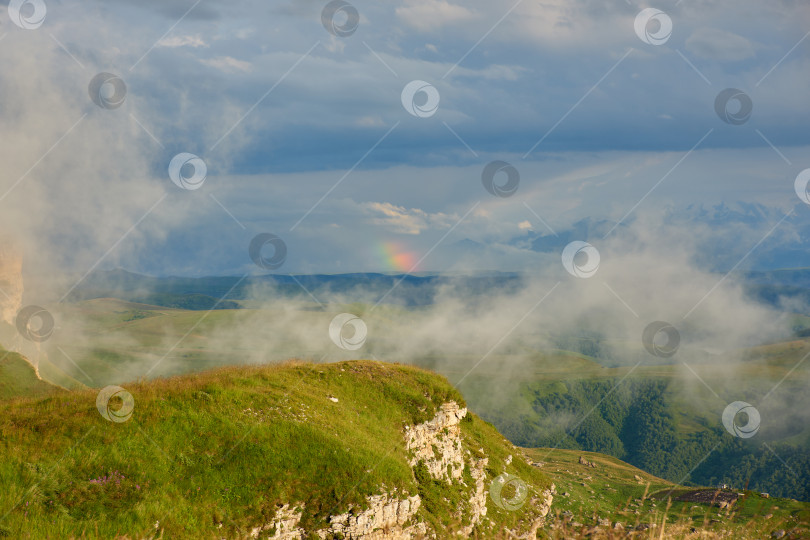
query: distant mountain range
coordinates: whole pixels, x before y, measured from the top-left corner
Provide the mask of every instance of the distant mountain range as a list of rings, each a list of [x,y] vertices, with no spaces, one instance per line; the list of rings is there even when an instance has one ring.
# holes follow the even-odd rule
[[[382,303],[411,307],[427,306],[436,303],[442,293],[473,296],[496,292],[515,293],[530,277],[520,273],[488,273],[484,275],[419,275],[370,273],[293,275],[277,274],[242,277],[237,276],[185,277],[152,277],[117,269],[109,271],[97,271],[88,276],[71,294],[68,300],[73,302],[98,298],[112,297],[132,302],[189,310],[238,309],[253,301],[296,299],[313,304],[312,309],[323,309],[327,304],[366,303]],[[761,271],[740,272],[735,278],[742,282],[751,298],[768,305],[780,307],[784,298],[791,299],[792,311],[799,305],[806,305],[810,315],[810,267]]]
[[[301,275],[270,275],[242,278],[233,276],[192,278],[177,277],[161,278],[136,274],[120,270],[95,272],[70,295],[69,301],[74,302],[99,298],[117,298],[125,301],[186,310],[238,309],[263,303],[293,299],[310,305],[307,309],[320,310],[329,309],[329,304],[378,303],[416,308],[432,305],[438,302],[443,292],[453,295],[475,296],[487,293],[514,293],[522,287],[528,277],[517,273],[481,276],[422,276],[375,274]],[[754,301],[785,310],[784,300],[790,300],[789,311],[810,315],[810,268],[741,273],[737,278],[743,281],[747,293]],[[810,328],[794,328],[798,336],[810,335]]]
[[[364,302],[369,303],[381,302],[412,307],[433,304],[442,288],[457,288],[465,294],[475,294],[496,289],[506,291],[518,289],[523,282],[523,276],[517,273],[492,273],[468,276],[365,273],[292,275],[275,274],[241,277],[237,276],[187,277],[152,277],[117,269],[109,271],[97,271],[89,275],[72,293],[68,300],[75,301],[106,297],[113,297],[135,302],[186,309],[231,309],[241,307],[245,300],[265,300],[297,298],[316,304]]]
[[[263,301],[286,298],[298,298],[313,304],[313,310],[330,303],[381,302],[409,307],[432,305],[443,291],[475,295],[493,291],[516,292],[529,276],[516,272],[490,272],[465,275],[436,273],[404,274],[373,273],[225,276],[193,277],[153,277],[118,269],[91,273],[69,297],[73,301],[104,297],[115,297],[130,301],[169,307],[198,310],[239,308],[252,299]],[[785,296],[801,300],[810,307],[810,208],[798,204],[789,212],[763,205],[738,202],[707,207],[694,205],[679,210],[667,209],[663,222],[665,227],[696,228],[694,238],[698,243],[696,264],[710,271],[724,274],[745,259],[733,277],[744,282],[752,298],[777,307]],[[614,235],[633,234],[633,220],[617,225],[610,220],[586,218],[552,234],[529,229],[507,241],[508,246],[540,253],[557,254],[571,241],[584,240],[598,246],[608,232]],[[455,250],[468,253],[481,251],[488,246],[470,239],[463,239],[452,245]]]

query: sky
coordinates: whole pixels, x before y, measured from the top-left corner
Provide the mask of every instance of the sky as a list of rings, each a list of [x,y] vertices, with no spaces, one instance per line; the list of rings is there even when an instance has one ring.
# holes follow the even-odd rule
[[[560,259],[528,249],[523,239],[559,234],[585,218],[618,224],[617,235],[629,227],[664,227],[665,217],[691,207],[756,202],[769,210],[734,241],[729,267],[774,228],[785,242],[803,242],[790,225],[810,218],[810,211],[794,190],[795,177],[809,167],[810,4],[800,1],[627,1],[561,0],[504,2],[424,0],[385,2],[215,2],[207,0],[95,1],[14,1],[0,13],[0,160],[0,226],[23,247],[28,272],[82,274],[97,269],[120,267],[154,275],[205,275],[271,271],[284,273],[382,271],[526,271]],[[249,254],[250,241],[262,232],[278,236],[287,252],[272,269],[257,267]],[[497,174],[481,178],[492,162]]]

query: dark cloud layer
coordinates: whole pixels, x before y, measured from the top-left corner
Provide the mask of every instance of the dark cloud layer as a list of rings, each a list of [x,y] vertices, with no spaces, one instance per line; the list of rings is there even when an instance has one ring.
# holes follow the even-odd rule
[[[240,2],[225,4],[206,1],[49,3],[42,27],[25,31],[4,17],[0,22],[3,135],[5,228],[19,229],[33,268],[54,266],[81,273],[98,264],[151,272],[199,274],[240,271],[249,263],[243,252],[252,235],[270,230],[290,244],[289,271],[390,270],[383,248],[426,256],[418,269],[447,269],[462,263],[473,269],[520,269],[537,264],[536,254],[515,240],[529,230],[565,229],[587,217],[615,222],[631,219],[639,212],[743,200],[786,211],[797,202],[792,186],[810,143],[810,109],[804,95],[810,75],[805,29],[809,11],[804,3],[699,2],[659,5],[672,20],[673,33],[661,46],[643,42],[632,25],[641,5],[587,1],[506,4],[439,0],[406,0],[392,4],[356,4],[360,19],[356,33],[341,39],[321,25],[322,2]],[[516,196],[495,199],[481,187],[481,170],[493,159],[510,161],[522,175]],[[182,191],[168,180],[167,165],[181,151],[196,154],[206,163],[208,176],[200,191]],[[88,97],[88,83],[99,71],[119,75],[128,88],[124,104],[113,110],[100,109]],[[422,119],[406,112],[400,92],[413,79],[434,85],[441,99],[436,113]],[[751,117],[740,125],[725,124],[716,111],[715,97],[727,87],[740,88],[754,103]],[[751,244],[774,223],[766,220],[751,229]],[[453,251],[450,246],[482,246],[486,254]]]

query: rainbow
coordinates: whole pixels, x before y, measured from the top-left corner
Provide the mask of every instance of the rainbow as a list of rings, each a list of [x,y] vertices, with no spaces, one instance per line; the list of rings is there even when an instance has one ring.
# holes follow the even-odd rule
[[[416,271],[417,259],[415,253],[407,251],[400,243],[394,242],[381,242],[378,249],[382,262],[388,270],[400,272],[411,272]]]

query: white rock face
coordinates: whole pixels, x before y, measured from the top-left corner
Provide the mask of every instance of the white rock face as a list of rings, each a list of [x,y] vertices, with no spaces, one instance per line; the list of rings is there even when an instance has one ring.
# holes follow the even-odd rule
[[[409,453],[409,463],[413,468],[422,460],[433,478],[456,484],[464,484],[463,473],[466,464],[475,485],[466,486],[470,491],[469,504],[459,509],[458,516],[470,524],[457,531],[457,536],[470,537],[475,526],[486,518],[488,494],[486,480],[487,457],[477,458],[462,444],[460,421],[467,413],[466,408],[460,408],[456,402],[443,403],[432,420],[413,426],[406,426],[404,433],[406,449]],[[367,510],[330,516],[328,528],[316,531],[317,536],[322,539],[341,537],[347,540],[413,540],[421,538],[436,538],[436,533],[415,516],[422,503],[419,495],[401,496],[394,492],[369,497]],[[278,540],[303,540],[308,535],[299,525],[305,503],[299,503],[294,509],[285,504],[277,513],[272,523],[252,530],[251,537]],[[521,538],[535,538],[537,530],[542,526],[551,507],[555,487],[549,488],[530,500],[535,515],[528,533]],[[516,538],[521,537],[515,532],[509,531]]]
[[[317,531],[318,538],[329,539],[341,536],[346,539],[379,540],[410,540],[426,536],[427,530],[424,523],[407,524],[416,513],[421,505],[421,498],[417,495],[400,499],[383,493],[382,495],[368,497],[369,508],[357,514],[347,513],[329,517],[330,527]],[[254,528],[251,532],[251,538],[265,538],[273,540],[302,540],[307,537],[306,532],[299,525],[302,514],[303,504],[299,505],[296,511],[285,504],[277,513],[272,523],[263,527]]]
[[[371,540],[395,539],[400,540],[408,540],[426,535],[426,528],[424,523],[415,524],[408,527],[407,522],[414,516],[421,505],[421,500],[418,494],[401,500],[391,498],[387,494],[369,497],[369,508],[357,515],[352,515],[348,513],[330,517],[330,527],[325,530],[318,531],[318,536],[323,539],[332,539],[338,532],[345,538]]]
[[[487,509],[486,505],[487,499],[487,492],[485,484],[485,480],[486,476],[485,469],[488,463],[488,458],[483,458],[476,460],[469,456],[472,462],[471,471],[471,475],[475,481],[474,492],[470,500],[470,505],[469,509],[471,520],[471,525],[464,527],[460,533],[469,536],[472,532],[475,525],[478,524],[487,513]]]
[[[254,528],[251,532],[251,538],[259,538],[263,531],[267,531],[265,538],[276,540],[298,540],[305,537],[305,531],[298,526],[302,517],[303,509],[303,504],[296,509],[292,508],[286,503],[277,512],[274,521],[268,526]]]
[[[523,538],[534,539],[537,537],[537,531],[545,524],[545,519],[549,512],[553,501],[553,497],[556,492],[556,486],[551,484],[550,488],[541,492],[540,497],[538,498],[533,498],[530,503],[535,509],[537,513],[528,534]]]
[[[462,446],[460,422],[467,414],[467,409],[459,407],[457,403],[451,401],[441,405],[439,412],[430,420],[406,430],[406,449],[412,453],[408,463],[413,467],[422,460],[432,477],[451,482],[463,482],[462,478],[465,462],[469,465],[471,475],[475,483],[471,497],[468,508],[463,512],[469,514],[470,524],[459,531],[460,535],[469,536],[474,528],[486,514],[487,510],[486,506],[487,494],[485,487],[485,469],[488,463],[488,458],[476,459]]]
[[[451,481],[461,478],[464,467],[464,454],[460,434],[459,422],[467,413],[466,408],[460,408],[456,402],[449,402],[441,405],[440,410],[433,419],[424,423],[414,426],[406,432],[406,449],[412,453],[408,462],[413,468],[420,460],[424,462],[433,478]]]

